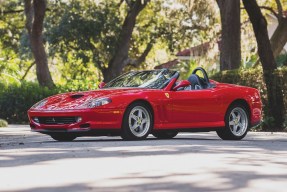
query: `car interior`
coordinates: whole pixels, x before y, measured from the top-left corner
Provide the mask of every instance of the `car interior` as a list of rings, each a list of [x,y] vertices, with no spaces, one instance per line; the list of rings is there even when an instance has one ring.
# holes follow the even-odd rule
[[[186,90],[198,90],[211,88],[215,87],[215,84],[211,83],[210,82],[207,74],[205,70],[201,67],[197,67],[197,68],[193,70],[192,74],[189,76],[187,80],[190,82],[190,85],[183,87],[178,88],[177,91]],[[196,74],[199,70],[203,75],[203,77],[200,77]]]

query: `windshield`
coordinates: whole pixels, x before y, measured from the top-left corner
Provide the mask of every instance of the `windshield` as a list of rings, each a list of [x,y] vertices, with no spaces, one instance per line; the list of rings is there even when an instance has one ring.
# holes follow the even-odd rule
[[[104,88],[119,87],[134,87],[143,88],[160,89],[165,87],[168,83],[172,76],[176,74],[178,72],[166,70],[153,70],[151,71],[144,71],[130,72],[122,75],[116,78],[105,85]]]

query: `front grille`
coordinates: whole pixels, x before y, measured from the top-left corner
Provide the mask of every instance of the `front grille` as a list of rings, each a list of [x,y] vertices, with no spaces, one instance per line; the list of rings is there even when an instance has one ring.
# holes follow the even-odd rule
[[[38,117],[40,125],[41,124],[55,125],[62,124],[70,124],[78,122],[76,121],[77,117],[73,117],[75,116],[71,117]]]

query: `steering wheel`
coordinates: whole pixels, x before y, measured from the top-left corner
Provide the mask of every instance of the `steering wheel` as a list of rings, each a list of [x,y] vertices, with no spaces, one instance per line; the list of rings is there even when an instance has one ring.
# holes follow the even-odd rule
[[[201,81],[202,79],[202,83],[207,87],[211,86],[210,85],[210,82],[207,74],[205,70],[201,67],[199,67],[195,68],[192,72],[192,74],[196,74],[198,72],[196,71],[201,71],[204,77],[205,78],[200,78]]]

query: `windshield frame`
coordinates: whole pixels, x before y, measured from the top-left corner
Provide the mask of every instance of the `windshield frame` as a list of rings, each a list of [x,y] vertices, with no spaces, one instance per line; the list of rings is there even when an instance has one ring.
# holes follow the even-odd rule
[[[119,76],[107,83],[106,84],[103,88],[103,89],[120,88],[133,88],[150,89],[164,89],[169,83],[172,79],[177,78],[179,77],[179,73],[178,71],[170,70],[165,68],[163,69],[149,70],[135,71],[131,71],[123,74]],[[113,87],[115,86],[110,87],[110,85],[114,82],[118,81],[124,77],[131,73],[137,73],[134,75],[136,75],[143,72],[154,72],[156,71],[160,72],[156,75],[164,75],[164,73],[171,73],[169,78],[164,82],[163,82],[161,86],[157,87],[139,87],[144,84],[144,83],[139,86],[121,86]]]

